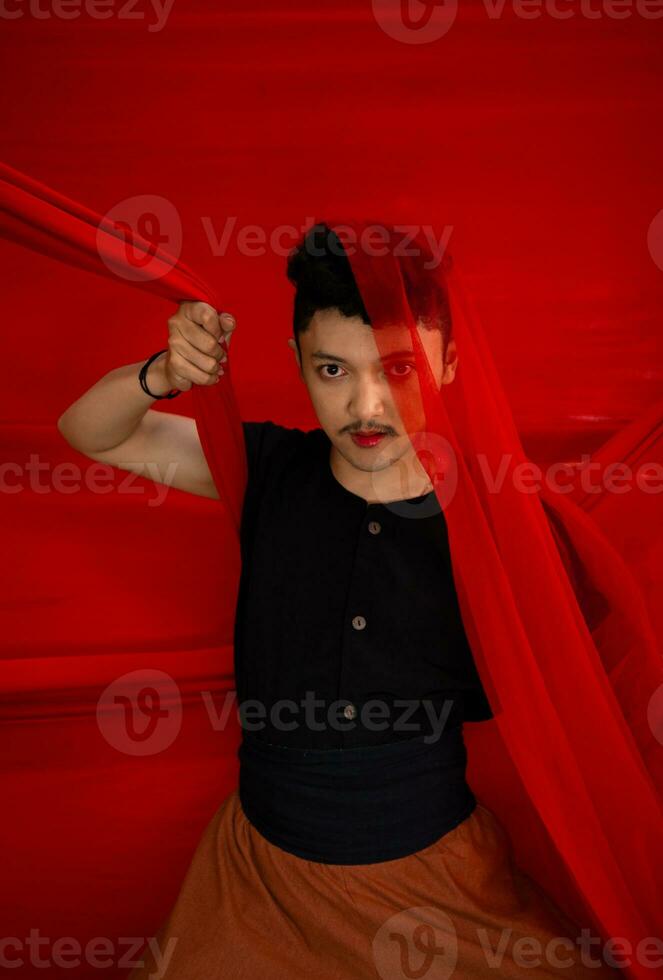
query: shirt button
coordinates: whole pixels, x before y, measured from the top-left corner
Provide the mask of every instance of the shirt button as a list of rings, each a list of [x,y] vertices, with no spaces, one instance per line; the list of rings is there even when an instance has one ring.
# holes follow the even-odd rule
[[[350,720],[354,719],[357,715],[357,711],[356,707],[352,704],[348,704],[343,708],[343,713],[346,718]]]
[[[371,521],[368,525],[368,529],[371,534],[376,535],[381,532],[381,524],[376,521]]]
[[[366,619],[362,616],[358,615],[353,618],[352,623],[354,630],[363,630],[366,625]]]

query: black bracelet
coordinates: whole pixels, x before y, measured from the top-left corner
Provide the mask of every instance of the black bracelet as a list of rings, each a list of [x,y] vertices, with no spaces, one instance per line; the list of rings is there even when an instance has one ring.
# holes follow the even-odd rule
[[[173,398],[182,393],[180,389],[171,389],[169,393],[162,395],[155,395],[147,388],[146,377],[149,366],[157,357],[168,350],[167,348],[155,353],[148,359],[142,367],[138,375],[141,387],[143,391],[154,399]]]

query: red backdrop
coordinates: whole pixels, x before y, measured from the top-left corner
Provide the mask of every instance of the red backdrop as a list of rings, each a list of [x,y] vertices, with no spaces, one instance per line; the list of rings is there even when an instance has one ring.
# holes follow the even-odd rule
[[[114,5],[104,21],[81,5],[78,17],[64,20],[59,7],[13,2],[2,11],[3,153],[6,162],[105,214],[136,195],[143,212],[155,209],[147,195],[166,199],[155,210],[172,249],[181,224],[183,259],[213,285],[240,323],[232,343],[234,383],[243,416],[305,427],[317,424],[285,341],[291,329],[291,289],[284,276],[285,255],[238,243],[237,230],[256,225],[265,233],[340,213],[378,215],[395,222],[449,225],[451,248],[470,280],[530,456],[540,461],[574,459],[595,449],[662,397],[660,322],[663,292],[663,189],[660,182],[663,19],[614,18],[595,1],[593,19],[571,2],[572,17],[525,18],[511,5],[492,18],[483,3],[465,3],[445,36],[416,45],[390,36],[369,4],[175,3],[160,30],[153,7]],[[3,520],[4,564],[1,674],[4,867],[2,933],[17,938],[26,976],[43,974],[25,942],[32,929],[47,939],[41,954],[57,975],[89,977],[89,961],[74,969],[56,965],[76,958],[56,941],[106,937],[111,975],[123,975],[132,944],[152,935],[172,903],[202,828],[236,780],[236,727],[210,720],[232,687],[232,623],[237,569],[232,530],[217,504],[98,466],[67,447],[54,426],[59,413],[107,371],[166,346],[169,303],[0,242],[4,281]],[[131,742],[115,745],[106,686],[126,674],[148,668],[170,674],[180,727],[144,756]],[[192,414],[189,394],[155,410]],[[226,249],[210,247],[228,225],[233,229]],[[641,549],[643,565],[653,569],[651,553]]]

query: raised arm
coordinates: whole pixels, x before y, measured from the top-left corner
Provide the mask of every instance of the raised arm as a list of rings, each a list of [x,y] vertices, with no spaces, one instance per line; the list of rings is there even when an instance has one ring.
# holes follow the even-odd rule
[[[58,430],[70,445],[88,457],[192,493],[218,499],[218,494],[203,452],[194,419],[185,416],[148,410],[155,405],[155,400],[141,389],[138,376],[143,361],[112,369],[75,401],[58,419]],[[149,365],[146,380],[148,388],[156,395],[162,395],[174,388],[187,392],[194,384],[208,385],[217,383],[226,355],[220,341],[229,342],[236,321],[228,314],[218,314],[209,304],[184,302],[168,322],[169,331],[168,350]]]

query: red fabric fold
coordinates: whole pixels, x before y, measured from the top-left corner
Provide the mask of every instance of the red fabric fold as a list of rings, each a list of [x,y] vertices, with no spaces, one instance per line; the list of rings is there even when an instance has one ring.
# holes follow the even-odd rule
[[[663,885],[657,871],[663,852],[661,748],[647,723],[647,701],[663,681],[663,665],[642,597],[628,568],[577,505],[548,487],[540,496],[522,491],[513,471],[527,461],[491,353],[461,278],[449,257],[436,267],[427,241],[419,234],[414,247],[430,269],[425,275],[421,263],[389,253],[379,256],[357,246],[347,252],[382,356],[394,347],[394,324],[406,326],[417,363],[417,390],[392,383],[392,392],[405,426],[433,482],[448,523],[453,565],[463,617],[479,671],[496,714],[496,725],[520,776],[557,850],[605,934],[638,939],[659,934],[663,919]],[[603,597],[608,613],[620,620],[620,644],[630,650],[647,677],[647,686],[636,690],[609,663],[614,655],[610,633],[589,632],[545,510],[551,510],[569,535],[584,568]],[[424,286],[432,267],[448,295],[459,364],[454,383],[438,388],[415,326],[407,295]],[[367,234],[365,224],[333,223],[340,237],[349,226],[355,243]],[[486,467],[494,475],[502,469],[505,476],[498,491],[486,478]],[[648,975],[648,968],[633,964],[633,976]]]
[[[213,290],[181,262],[128,228],[115,226],[112,221],[0,162],[0,235],[53,258],[106,277],[117,275],[118,281],[144,289],[176,303],[186,300],[207,302],[219,310],[219,301]],[[227,506],[235,528],[239,530],[242,499],[247,476],[242,428],[233,393],[229,361],[222,383],[208,387],[193,385],[192,394],[199,435],[223,502]],[[149,270],[143,268],[136,256],[151,255]]]

